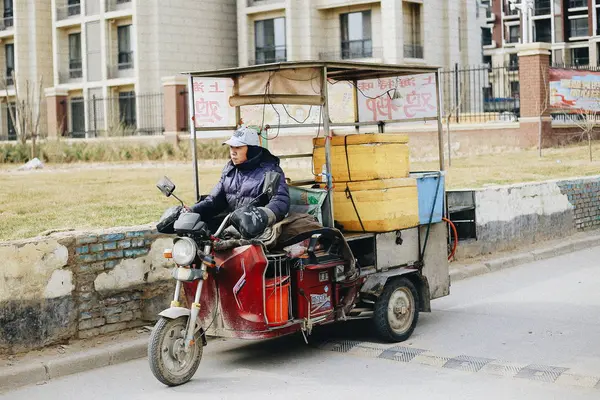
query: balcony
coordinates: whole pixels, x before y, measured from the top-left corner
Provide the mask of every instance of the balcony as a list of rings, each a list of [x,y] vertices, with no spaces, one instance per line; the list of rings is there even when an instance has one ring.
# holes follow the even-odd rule
[[[81,4],[70,4],[72,5],[61,6],[57,7],[56,13],[56,17],[57,21],[59,21],[82,15],[81,14]]]
[[[83,60],[80,59],[76,60],[71,60],[69,63],[69,78],[71,79],[75,79],[82,78],[82,61]]]
[[[341,41],[341,59],[353,59],[370,58],[373,56],[372,39],[362,39],[364,40],[359,40]]]
[[[423,46],[418,44],[409,44],[405,43],[404,46],[404,58],[423,59],[424,55]]]
[[[283,62],[287,61],[287,50],[285,45],[281,46],[271,46],[259,48],[256,49],[254,54],[255,58],[254,60],[249,60],[250,65],[255,65],[272,63]]]
[[[535,2],[533,14],[535,16],[550,15],[551,13],[551,1],[549,0],[539,0]]]
[[[11,68],[7,68],[5,75],[3,78],[7,88],[13,87],[14,86],[13,69]]]
[[[14,25],[13,16],[11,15],[9,16],[4,16],[6,17],[0,19],[0,31],[5,31],[11,29]]]
[[[119,52],[118,55],[118,64],[117,66],[119,70],[133,69],[133,52]]]
[[[331,51],[323,51],[318,53],[318,59],[322,61],[335,61],[353,59],[355,60],[366,59],[370,60],[375,59],[381,59],[383,54],[383,49],[379,47],[370,47],[370,53],[357,53],[355,58],[349,57],[354,54],[352,54],[339,49]]]
[[[118,57],[118,61],[116,65],[109,65],[107,71],[108,79],[112,79],[129,78],[134,76],[134,52],[119,52]]]
[[[111,12],[131,9],[131,5],[132,1],[130,0],[106,0],[105,4],[105,8],[106,12]]]
[[[251,7],[268,5],[280,3],[285,3],[285,1],[283,0],[247,0],[247,7]]]

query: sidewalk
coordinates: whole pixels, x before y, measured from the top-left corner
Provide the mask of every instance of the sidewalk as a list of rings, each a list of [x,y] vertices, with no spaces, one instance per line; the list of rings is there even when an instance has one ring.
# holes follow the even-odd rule
[[[151,326],[111,335],[83,340],[72,341],[67,345],[55,345],[41,350],[13,356],[0,356],[0,393],[30,384],[43,384],[52,379],[121,363],[144,357],[147,353],[147,347]],[[451,281],[456,281],[479,275],[512,267],[526,263],[546,259],[600,245],[600,234],[580,233],[569,238],[548,242],[522,249],[517,253],[498,253],[494,259],[475,259],[468,263],[452,263],[450,269]]]
[[[23,386],[35,384],[41,385],[52,379],[107,366],[121,363],[140,358],[145,357],[147,353],[147,346],[150,334],[150,327],[144,327],[107,336],[72,341],[67,345],[54,345],[41,350],[11,356],[7,355],[0,355],[0,394]]]

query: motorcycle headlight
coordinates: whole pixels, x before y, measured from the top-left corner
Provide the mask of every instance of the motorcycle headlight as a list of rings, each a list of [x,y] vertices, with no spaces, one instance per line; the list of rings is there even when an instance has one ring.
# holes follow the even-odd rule
[[[174,262],[179,265],[184,266],[190,265],[194,260],[196,256],[197,252],[197,247],[195,243],[192,239],[188,238],[181,238],[175,242],[172,249],[172,257]]]

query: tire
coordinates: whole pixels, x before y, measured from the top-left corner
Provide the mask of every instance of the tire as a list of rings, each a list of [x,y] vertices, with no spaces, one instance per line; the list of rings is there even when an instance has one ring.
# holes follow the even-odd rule
[[[196,332],[194,343],[189,353],[185,354],[183,351],[183,343],[185,339],[185,331],[188,317],[184,316],[174,319],[160,318],[154,328],[150,337],[148,352],[148,358],[151,370],[155,377],[162,383],[169,386],[175,386],[183,384],[189,381],[193,376],[197,370],[201,360],[203,352],[203,345],[200,332]]]
[[[412,334],[418,321],[419,311],[419,296],[415,287],[411,281],[406,278],[398,278],[387,282],[382,294],[375,303],[373,318],[373,322],[376,333],[382,340],[393,342],[401,342],[407,340]]]

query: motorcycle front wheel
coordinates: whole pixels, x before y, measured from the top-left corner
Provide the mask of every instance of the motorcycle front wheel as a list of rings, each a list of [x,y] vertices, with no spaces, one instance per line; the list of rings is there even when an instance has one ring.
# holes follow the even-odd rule
[[[194,343],[187,353],[184,348],[185,335],[188,316],[183,316],[175,319],[169,319],[161,317],[156,324],[150,337],[148,352],[148,357],[151,371],[158,380],[162,383],[169,386],[175,386],[183,384],[189,381],[193,376],[197,370],[201,360],[203,351],[203,345],[200,332],[197,332],[194,339]]]

